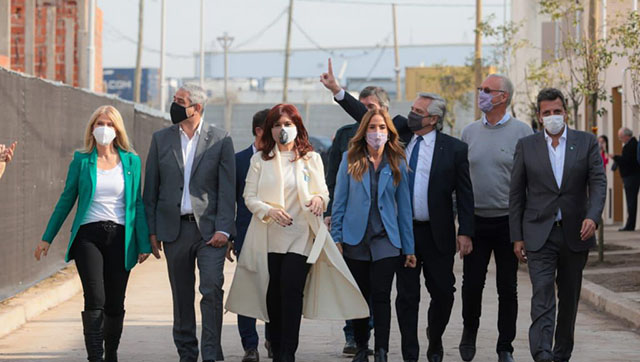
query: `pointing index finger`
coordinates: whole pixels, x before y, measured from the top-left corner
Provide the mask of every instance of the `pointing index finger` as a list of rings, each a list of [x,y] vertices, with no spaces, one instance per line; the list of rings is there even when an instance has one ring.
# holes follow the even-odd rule
[[[331,58],[329,58],[328,61],[328,73],[331,75],[333,75],[332,62]]]

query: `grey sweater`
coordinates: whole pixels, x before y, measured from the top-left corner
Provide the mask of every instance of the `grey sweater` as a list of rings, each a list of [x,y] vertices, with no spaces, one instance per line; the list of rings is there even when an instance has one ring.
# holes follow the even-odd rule
[[[532,128],[525,123],[512,117],[506,122],[497,126],[485,125],[482,120],[475,121],[464,128],[461,135],[462,141],[468,144],[468,153],[470,176],[472,181],[475,204],[475,215],[483,217],[497,217],[509,215],[509,201],[510,179],[516,143],[521,138],[533,134]]]

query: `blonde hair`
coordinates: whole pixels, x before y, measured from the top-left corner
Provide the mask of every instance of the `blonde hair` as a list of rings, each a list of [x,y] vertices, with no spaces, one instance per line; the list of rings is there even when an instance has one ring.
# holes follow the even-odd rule
[[[86,128],[84,140],[84,146],[81,151],[85,153],[92,153],[96,146],[96,142],[93,133],[93,128],[98,119],[102,116],[105,116],[114,123],[113,125],[116,132],[116,136],[113,142],[114,146],[124,151],[134,153],[135,152],[129,141],[121,114],[115,107],[108,105],[104,105],[96,109],[90,118],[90,119]]]
[[[399,135],[387,111],[383,109],[374,109],[367,112],[363,117],[356,133],[352,138],[349,144],[347,155],[348,165],[348,173],[357,181],[362,181],[364,173],[368,171],[369,164],[367,156],[367,151],[366,135],[370,121],[374,116],[378,115],[383,118],[387,128],[388,134],[388,140],[385,146],[384,152],[387,156],[387,160],[392,171],[394,181],[394,185],[398,185],[402,177],[400,166],[402,162],[406,162],[405,153],[400,142]]]

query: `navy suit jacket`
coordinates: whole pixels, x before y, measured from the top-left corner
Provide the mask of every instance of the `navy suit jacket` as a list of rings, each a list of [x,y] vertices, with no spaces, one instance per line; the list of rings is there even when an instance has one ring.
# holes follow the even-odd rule
[[[474,236],[474,203],[472,187],[469,171],[468,152],[467,144],[455,138],[437,131],[430,176],[428,194],[428,203],[430,214],[432,236],[440,252],[445,253],[456,253],[456,237],[454,208],[453,206],[455,201],[459,225],[458,235]],[[345,91],[345,98],[341,101],[336,101],[358,124],[368,110],[364,105]],[[406,117],[397,114],[392,120],[403,143],[407,146],[411,140],[413,133],[408,126]],[[456,196],[454,201],[453,194]]]
[[[234,241],[234,247],[237,253],[240,253],[252,216],[252,214],[246,206],[243,196],[245,185],[245,181],[250,165],[250,160],[253,155],[253,145],[250,145],[249,147],[235,154],[236,168],[236,202],[237,208],[235,221],[237,234]]]

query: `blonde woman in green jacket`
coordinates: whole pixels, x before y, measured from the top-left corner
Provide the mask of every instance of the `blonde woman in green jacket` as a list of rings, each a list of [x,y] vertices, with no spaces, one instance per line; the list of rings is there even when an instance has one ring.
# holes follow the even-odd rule
[[[74,157],[69,167],[65,187],[56,205],[45,232],[35,251],[35,258],[39,261],[42,254],[47,255],[49,247],[77,200],[79,205],[73,222],[65,260],[74,259],[82,282],[85,302],[82,318],[85,341],[89,361],[117,361],[117,351],[123,326],[125,293],[130,270],[138,263],[144,262],[151,251],[148,235],[148,228],[140,189],[141,161],[130,145],[120,113],[113,106],[101,106],[93,114],[86,129],[83,150],[75,152]]]

